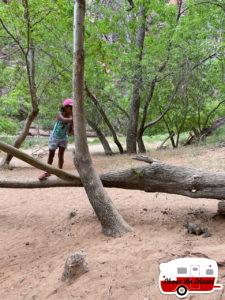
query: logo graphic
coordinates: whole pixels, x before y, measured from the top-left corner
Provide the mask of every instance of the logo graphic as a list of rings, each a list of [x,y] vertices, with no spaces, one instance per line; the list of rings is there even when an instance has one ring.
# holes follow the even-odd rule
[[[180,258],[168,262],[160,264],[160,268],[159,285],[160,289],[163,294],[176,294],[180,298],[185,298],[188,294],[193,293],[211,293],[216,290],[222,288],[222,285],[216,283],[218,275],[218,268],[217,264],[214,260],[203,258]]]

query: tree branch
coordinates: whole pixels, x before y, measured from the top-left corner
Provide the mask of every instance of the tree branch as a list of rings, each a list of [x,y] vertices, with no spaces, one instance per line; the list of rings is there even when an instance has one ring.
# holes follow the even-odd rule
[[[32,27],[34,27],[38,24],[42,22],[49,14],[53,12],[53,10],[48,10],[45,14],[45,15],[35,22],[33,23]]]
[[[12,155],[12,156],[16,157],[21,160],[22,160],[30,165],[42,170],[50,173],[55,175],[61,179],[68,181],[75,181],[79,183],[80,183],[80,181],[79,177],[76,176],[63,171],[63,170],[53,167],[50,165],[48,165],[34,158],[23,152],[12,146],[0,141],[0,150],[2,150],[2,151]]]
[[[224,5],[221,3],[217,2],[205,1],[200,1],[202,2],[195,3],[191,5],[183,10],[182,10],[181,14],[183,14],[187,11],[194,6],[202,5],[206,4],[213,5],[220,7],[224,12],[225,10],[225,5]]]
[[[224,103],[225,101],[225,99],[220,102],[218,104],[215,108],[214,106],[214,109],[210,112],[209,113],[207,116],[206,120],[203,127],[204,129],[207,125],[210,117],[220,106],[220,105]]]
[[[85,84],[85,91],[87,95],[92,102],[94,104],[101,115],[104,121],[108,127],[118,148],[121,155],[123,152],[123,148],[117,137],[117,135],[103,108],[102,107],[99,102],[95,95],[92,94],[88,87],[86,83]]]
[[[24,49],[17,38],[11,33],[3,21],[1,17],[0,19],[0,22],[2,26],[7,33],[15,42],[19,47],[21,51],[24,55],[25,57],[26,55],[26,53]]]
[[[31,42],[31,26],[30,17],[28,1],[26,0],[22,0],[22,4],[24,8],[24,18],[26,22],[27,30],[27,47],[26,56],[28,56],[30,50]]]
[[[162,113],[154,120],[147,123],[144,127],[144,132],[148,127],[152,126],[161,120],[169,110],[170,109],[173,102],[176,96],[179,89],[180,85],[183,81],[183,78],[179,80],[175,88],[168,104]]]
[[[114,105],[127,117],[125,118],[129,118],[129,115],[126,110],[122,108],[119,104],[115,102],[114,102],[109,96],[106,100],[112,103],[114,104],[112,105]]]
[[[213,58],[216,57],[217,53],[216,52],[212,54],[203,59],[199,62],[194,65],[191,69],[192,71],[197,68],[203,64],[208,60]]]

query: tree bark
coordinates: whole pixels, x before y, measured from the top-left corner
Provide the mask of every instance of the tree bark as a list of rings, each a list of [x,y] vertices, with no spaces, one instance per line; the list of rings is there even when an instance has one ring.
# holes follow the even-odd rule
[[[140,103],[140,91],[142,84],[142,61],[144,42],[145,37],[146,21],[145,9],[143,5],[141,3],[139,11],[140,19],[140,25],[137,32],[136,42],[137,46],[138,53],[137,58],[137,64],[135,69],[133,87],[133,92],[130,107],[130,115],[128,125],[126,142],[127,146],[127,152],[130,154],[135,154],[137,151],[137,134],[138,122]]]
[[[137,167],[124,170],[110,172],[100,175],[100,179],[104,187],[113,188],[118,188],[136,190],[142,190],[146,192],[156,192],[183,195],[192,198],[204,198],[221,200],[225,199],[225,172],[211,172],[180,166],[174,166],[155,161],[148,158],[138,159],[150,163],[146,166]],[[32,165],[43,170],[50,172],[61,178],[56,180],[49,179],[44,182],[42,182],[35,180],[24,181],[16,180],[4,180],[0,179],[0,188],[40,188],[63,187],[78,187],[82,186],[82,182],[87,186],[87,181],[83,182],[80,178],[66,172],[43,163],[30,157],[31,161],[25,160],[23,156],[17,156],[21,151],[16,149],[16,153],[12,154]],[[102,212],[102,218],[106,218],[106,222],[114,222],[114,216],[110,215],[111,207],[109,209],[109,214],[104,215],[106,207],[110,204],[108,202],[99,202],[99,195],[97,195],[94,205],[95,209]],[[90,182],[91,188],[88,197],[92,196],[93,186],[93,182]],[[7,151],[10,149],[2,147],[2,143],[0,143],[0,149],[3,151]],[[15,149],[14,147],[8,145],[6,146]],[[35,164],[30,163],[35,160]],[[27,154],[23,154],[24,156],[28,156]]]
[[[139,153],[146,153],[146,150],[145,145],[143,140],[143,136],[141,133],[140,137],[138,134],[137,139]]]
[[[110,236],[119,236],[131,230],[130,226],[125,222],[114,206],[108,195],[104,189],[99,177],[94,169],[88,147],[86,134],[83,97],[84,89],[84,52],[83,48],[84,42],[84,28],[85,6],[85,0],[76,0],[74,3],[74,62],[73,85],[75,103],[73,111],[75,140],[75,148],[76,148],[74,161],[80,176],[82,182],[90,202],[102,226],[103,233]]]
[[[113,155],[112,149],[111,148],[105,136],[101,130],[97,125],[96,123],[91,120],[87,118],[87,121],[88,123],[96,133],[104,149],[105,154],[108,155]]]

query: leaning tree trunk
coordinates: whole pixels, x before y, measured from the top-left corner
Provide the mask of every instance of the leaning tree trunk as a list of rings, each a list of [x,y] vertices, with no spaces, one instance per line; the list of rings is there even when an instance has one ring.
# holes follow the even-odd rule
[[[117,137],[116,131],[114,129],[110,121],[105,112],[99,103],[99,102],[96,97],[92,94],[86,84],[85,89],[85,90],[88,96],[91,100],[93,104],[94,104],[101,115],[104,121],[108,127],[113,137],[113,139],[119,150],[120,154],[123,154],[123,148]]]
[[[108,155],[112,155],[113,153],[111,148],[105,136],[101,130],[97,125],[96,123],[91,120],[87,118],[87,121],[88,123],[96,133],[104,149],[105,154]]]
[[[38,107],[37,109],[33,109],[31,113],[28,116],[26,120],[25,126],[24,127],[20,134],[15,141],[13,145],[14,147],[19,148],[20,148],[27,136],[29,131],[29,129],[34,119],[35,119],[38,114]],[[7,154],[7,155],[1,164],[3,168],[6,167],[8,167],[13,157],[13,155]]]
[[[90,202],[102,226],[102,230],[104,234],[112,236],[119,236],[131,230],[130,226],[125,222],[114,206],[108,195],[104,189],[100,179],[93,166],[88,147],[86,134],[83,97],[84,89],[84,52],[83,48],[84,42],[84,28],[85,6],[85,0],[77,0],[74,4],[74,69],[73,84],[74,98],[75,102],[73,111],[75,140],[75,158],[74,160],[82,182]]]
[[[127,146],[127,151],[129,154],[133,154],[137,152],[137,134],[138,122],[140,103],[140,91],[142,84],[142,69],[141,65],[142,61],[142,55],[144,43],[145,36],[146,22],[145,10],[143,5],[140,5],[140,12],[139,10],[140,18],[140,22],[141,22],[139,27],[137,33],[136,41],[138,54],[137,58],[138,60],[134,74],[133,91],[130,107],[130,113],[128,125],[126,142]]]
[[[146,153],[146,149],[143,139],[143,133],[142,131],[138,131],[137,140],[139,153]]]
[[[158,148],[159,149],[163,149],[165,143],[170,139],[174,137],[175,133],[171,131],[171,132],[168,137],[167,136],[165,140],[164,138],[164,140],[160,145]]]
[[[14,143],[15,148],[20,148],[27,136],[29,131],[29,129],[32,123],[37,116],[39,111],[38,104],[36,88],[35,75],[35,68],[34,47],[32,37],[32,29],[30,20],[29,5],[28,0],[21,1],[23,2],[22,3],[24,8],[24,17],[26,22],[27,30],[27,49],[26,53],[25,51],[20,44],[19,44],[23,54],[25,58],[27,75],[28,76],[28,80],[30,96],[31,100],[32,110],[28,115],[23,129],[17,138]],[[6,157],[1,164],[2,167],[6,167],[9,166],[11,159],[12,161],[13,156],[8,154],[7,155]]]
[[[148,110],[150,103],[152,100],[156,85],[157,80],[157,76],[155,76],[155,77],[151,82],[150,86],[145,103],[143,110],[142,118],[140,124],[137,134],[137,138],[138,148],[140,153],[145,153],[146,151],[146,150],[143,139],[144,130],[145,130],[144,128],[147,116]]]

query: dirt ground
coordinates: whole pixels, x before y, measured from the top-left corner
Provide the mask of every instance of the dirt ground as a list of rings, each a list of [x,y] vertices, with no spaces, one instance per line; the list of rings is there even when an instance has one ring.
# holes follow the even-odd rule
[[[216,215],[218,201],[207,199],[193,199],[183,196],[117,189],[106,189],[116,206],[126,221],[133,227],[134,231],[120,238],[110,238],[103,235],[98,221],[93,212],[83,188],[51,188],[47,189],[0,189],[0,300],[37,300],[41,299],[60,300],[80,299],[149,300],[171,300],[179,298],[172,295],[161,295],[158,285],[159,271],[159,264],[180,257],[194,256],[201,257],[208,257],[219,262],[219,282],[225,285],[225,218]],[[178,150],[150,151],[149,156],[174,165],[183,165],[217,171],[225,170],[225,148],[212,148],[196,147]],[[86,259],[89,266],[89,271],[71,284],[61,282],[61,277],[66,258],[72,253],[80,249],[86,253]],[[141,163],[133,160],[126,155],[120,156],[105,157],[102,153],[97,153],[93,145],[92,150],[94,164],[98,172],[103,172],[130,167]],[[12,171],[0,171],[0,179],[10,178],[27,180],[31,178],[36,178],[40,175],[40,171],[14,159],[13,164],[17,167]],[[207,238],[189,234],[183,225],[188,221],[198,222],[207,227],[213,236]],[[225,292],[223,290],[204,295],[191,294],[188,299],[208,299],[217,300],[225,299]],[[74,172],[71,152],[67,151],[65,158],[65,170]],[[76,209],[76,217],[69,219],[69,213]],[[47,161],[45,156],[42,160]]]

